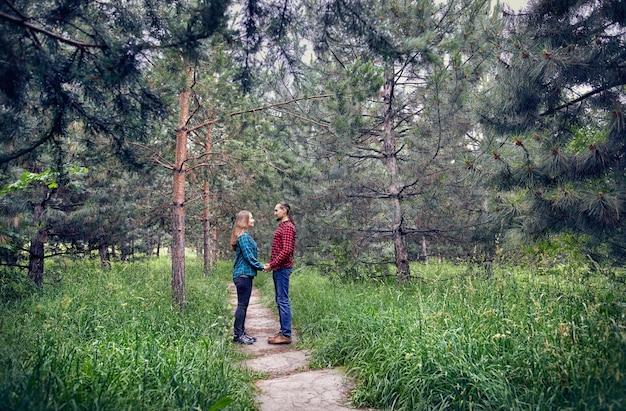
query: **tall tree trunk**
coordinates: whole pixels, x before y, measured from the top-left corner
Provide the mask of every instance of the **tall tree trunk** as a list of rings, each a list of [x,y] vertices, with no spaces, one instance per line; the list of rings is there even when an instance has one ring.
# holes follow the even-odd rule
[[[46,204],[49,196],[48,189],[44,184],[38,187],[39,200],[33,205],[33,226],[38,228],[30,239],[29,254],[29,265],[28,276],[40,289],[43,285],[44,265],[44,247],[47,237],[46,225],[44,220]]]
[[[218,231],[216,222],[213,226],[213,242],[212,247],[211,260],[213,267],[217,267],[218,257]]]
[[[385,163],[388,175],[390,179],[389,190],[391,201],[392,228],[397,281],[400,282],[405,282],[410,280],[410,269],[408,257],[408,251],[406,243],[406,236],[403,229],[403,216],[401,204],[401,193],[402,187],[399,181],[398,172],[397,157],[396,138],[394,128],[394,122],[395,114],[393,110],[394,88],[394,73],[391,69],[386,72],[386,81],[383,92],[383,96],[387,105],[387,109],[384,116],[384,147]]]
[[[148,258],[152,258],[153,254],[154,254],[155,242],[154,238],[151,236],[147,236],[146,240],[145,238],[146,244],[146,254]]]
[[[156,257],[157,259],[160,258],[160,254],[162,242],[161,239],[161,235],[159,234],[157,238],[156,251]]]
[[[203,220],[203,247],[204,269],[205,275],[208,276],[211,274],[211,247],[210,206],[210,188],[208,180],[205,180],[203,190],[204,207]]]
[[[173,172],[173,216],[172,221],[173,225],[172,240],[172,295],[174,304],[183,309],[186,305],[185,296],[185,212],[184,208],[185,202],[185,181],[187,150],[188,128],[190,97],[191,93],[189,83],[191,80],[191,68],[187,68],[185,73],[188,77],[187,87],[179,93],[179,116],[178,129],[176,135],[175,164]]]
[[[208,178],[211,171],[210,165],[212,160],[211,156],[212,146],[212,125],[207,125],[207,139],[205,149],[206,159],[209,163],[209,166],[206,172],[207,177],[204,182],[203,191],[204,208],[203,215],[203,241],[204,263],[204,271],[206,276],[211,275],[211,229],[210,220],[211,198],[210,184]]]

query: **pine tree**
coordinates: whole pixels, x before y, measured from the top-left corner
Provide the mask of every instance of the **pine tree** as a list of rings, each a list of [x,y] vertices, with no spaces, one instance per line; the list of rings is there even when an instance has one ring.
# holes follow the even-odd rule
[[[107,140],[108,147],[128,164],[135,167],[142,167],[137,148],[127,143],[145,141],[151,128],[164,114],[163,93],[145,78],[146,66],[164,56],[164,50],[174,49],[189,56],[196,56],[199,43],[221,28],[228,1],[179,0],[166,3],[140,0],[93,2],[79,0],[41,1],[28,0],[19,2],[3,1],[0,5],[0,108],[0,166],[7,171],[20,167],[34,173],[46,172],[61,173],[70,152],[76,144],[97,145]],[[46,205],[50,193],[44,193],[45,186],[31,188],[42,192],[37,201],[31,202],[32,225],[39,231],[31,237],[29,272],[36,283],[40,284],[43,273],[44,243],[47,237]],[[12,182],[8,171],[0,183]],[[68,136],[82,140],[73,142]]]
[[[626,169],[626,117],[624,111],[626,100],[626,4],[620,0],[566,0],[558,2],[546,0],[532,0],[525,11],[518,15],[506,13],[508,23],[497,68],[482,101],[481,121],[485,131],[480,160],[476,164],[469,162],[469,168],[482,170],[499,194],[493,205],[509,226],[518,227],[518,231],[531,239],[555,233],[571,233],[588,245],[586,251],[600,253],[602,243],[615,255],[625,255]]]
[[[481,211],[479,194],[463,178],[462,161],[471,127],[467,102],[474,87],[488,63],[498,30],[498,21],[491,15],[489,1],[409,2],[395,1],[367,2],[338,0],[324,3],[318,14],[322,17],[320,33],[315,43],[320,60],[317,68],[325,73],[328,88],[334,95],[326,119],[328,127],[317,132],[326,139],[326,164],[335,175],[335,188],[352,209],[351,226],[361,230],[369,246],[379,255],[391,254],[399,282],[410,279],[409,252],[415,258],[427,238],[433,242],[462,245]]]

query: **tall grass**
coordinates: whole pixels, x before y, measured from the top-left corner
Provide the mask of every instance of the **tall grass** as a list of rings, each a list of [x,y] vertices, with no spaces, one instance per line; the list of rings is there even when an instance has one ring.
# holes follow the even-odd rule
[[[0,351],[0,409],[5,410],[192,410],[207,410],[232,401],[228,410],[253,410],[251,376],[238,368],[236,363],[240,357],[230,342],[232,314],[227,304],[228,292],[225,285],[229,276],[229,267],[223,266],[210,278],[204,277],[201,265],[192,259],[187,262],[186,286],[187,309],[181,311],[172,307],[171,292],[171,265],[167,259],[115,265],[104,272],[94,263],[84,262],[52,267],[48,272],[62,281],[58,285],[47,285],[42,292],[22,301],[1,306]]]
[[[295,271],[291,283],[291,296],[295,326],[300,332],[302,343],[313,348],[313,367],[344,366],[359,383],[352,397],[356,405],[397,410],[498,410],[545,410],[549,409],[610,410],[626,409],[626,322],[623,295],[599,279],[586,277],[567,271],[540,276],[523,270],[496,270],[492,279],[469,275],[458,267],[433,265],[419,268],[422,279],[407,286],[378,283],[341,283],[320,276],[310,269]],[[273,292],[269,282],[263,285],[265,296]]]

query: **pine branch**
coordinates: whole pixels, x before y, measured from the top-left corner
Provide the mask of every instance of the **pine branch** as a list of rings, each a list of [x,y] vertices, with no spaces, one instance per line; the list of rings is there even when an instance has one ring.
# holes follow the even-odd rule
[[[8,263],[0,262],[0,266],[11,267],[24,269],[28,269],[30,267],[27,265],[20,264],[14,263]]]
[[[29,146],[4,154],[0,155],[0,164],[6,163],[10,161],[20,157],[33,151],[45,143],[49,140],[53,138],[54,135],[58,133],[61,128],[62,118],[62,113],[56,113],[53,121],[52,126],[47,133],[40,138],[33,142]]]
[[[361,154],[363,155],[351,154],[349,153],[345,155],[349,158],[358,160],[369,159],[381,160],[384,159],[384,155],[382,153],[377,155],[375,154]],[[364,150],[364,148],[360,147],[355,147],[358,149]],[[381,153],[377,150],[371,149],[371,151],[377,152]]]
[[[603,92],[615,87],[618,87],[626,85],[626,83],[622,82],[616,82],[618,83],[608,84],[588,92],[573,100],[556,107],[548,110],[540,114],[540,116],[545,116],[553,114],[558,111],[578,103],[591,97],[595,95]]]
[[[19,26],[22,26],[32,31],[43,34],[49,37],[69,45],[83,49],[93,48],[104,49],[108,46],[92,43],[87,43],[67,38],[61,35],[36,25],[28,21],[28,18],[24,17],[18,17],[10,15],[0,11],[0,18],[4,19]]]
[[[345,197],[352,198],[375,199],[386,199],[391,198],[394,196],[390,194],[382,191],[377,190],[371,187],[363,186],[364,189],[369,190],[374,194],[359,193],[351,194],[347,194],[347,196]]]
[[[201,128],[215,124],[219,122],[218,118],[213,120],[209,120],[191,128],[188,128],[187,132],[188,134],[193,132]]]

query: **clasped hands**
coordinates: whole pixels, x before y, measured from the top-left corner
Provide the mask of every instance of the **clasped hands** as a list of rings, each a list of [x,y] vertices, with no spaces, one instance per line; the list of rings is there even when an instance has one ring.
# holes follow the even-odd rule
[[[270,267],[269,263],[265,263],[267,264],[264,264],[264,268],[263,271],[266,272],[272,271],[271,270],[271,265]]]

